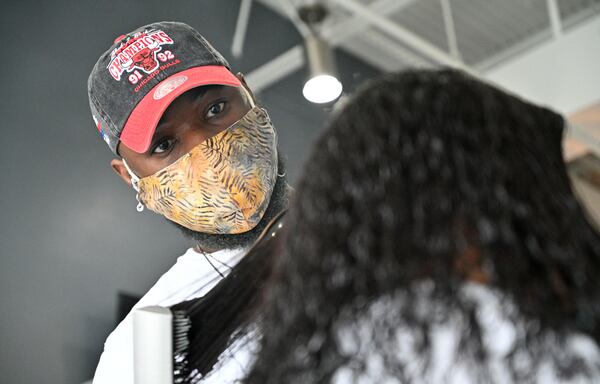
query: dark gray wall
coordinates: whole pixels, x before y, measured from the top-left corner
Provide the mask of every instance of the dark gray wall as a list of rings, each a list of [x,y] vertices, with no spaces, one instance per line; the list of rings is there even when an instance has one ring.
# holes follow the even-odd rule
[[[120,182],[109,166],[111,155],[94,128],[88,110],[86,82],[89,71],[97,58],[117,36],[145,23],[161,20],[180,20],[195,26],[228,57],[239,4],[238,0],[152,1],[74,1],[1,1],[0,6],[0,88],[2,95],[0,106],[2,145],[0,152],[0,285],[2,314],[0,318],[0,383],[79,383],[91,377],[105,338],[114,326],[117,291],[124,291],[141,295],[188,247],[187,241],[160,217],[150,213],[136,214],[134,192]],[[301,84],[306,72],[301,70],[259,95],[279,129],[281,148],[288,156],[290,178],[295,180],[311,143],[317,135],[327,114],[323,109],[307,103],[301,96]],[[301,38],[289,23],[260,5],[254,4],[243,60],[231,61],[234,71],[247,72],[299,42]],[[363,79],[374,75],[375,71],[338,52],[339,65],[346,85],[350,89]]]

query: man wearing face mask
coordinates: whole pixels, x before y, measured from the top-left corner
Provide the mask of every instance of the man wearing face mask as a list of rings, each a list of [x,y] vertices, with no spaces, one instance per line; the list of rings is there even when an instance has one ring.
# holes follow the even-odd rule
[[[276,133],[265,110],[258,107],[242,76],[232,74],[226,61],[198,32],[184,23],[160,22],[143,26],[116,39],[113,45],[99,58],[88,80],[88,92],[93,119],[101,136],[116,156],[111,165],[121,178],[135,190],[139,212],[146,208],[166,217],[194,240],[194,247],[178,258],[176,264],[159,279],[134,308],[156,305],[167,306],[205,295],[243,256],[268,223],[286,207],[288,190],[282,165],[278,158]],[[131,312],[108,338],[94,378],[94,384],[133,383],[133,336]],[[243,376],[249,357],[242,352],[229,355],[231,362],[219,361],[218,368],[202,382],[229,382]]]

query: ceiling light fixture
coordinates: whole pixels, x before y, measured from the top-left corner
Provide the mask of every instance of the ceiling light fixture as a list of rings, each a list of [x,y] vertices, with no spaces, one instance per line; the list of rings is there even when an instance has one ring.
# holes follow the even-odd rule
[[[305,35],[305,49],[309,70],[309,76],[303,87],[303,96],[309,101],[315,103],[328,103],[337,99],[341,94],[343,89],[343,85],[338,79],[334,55],[330,46],[316,34],[315,26],[319,23],[327,16],[327,10],[319,4],[315,4],[300,8],[299,13],[300,18],[307,24],[312,33]]]
[[[338,80],[332,50],[324,41],[315,35],[305,38],[305,46],[310,75],[303,88],[303,94],[306,99],[314,103],[326,103],[334,101],[341,95],[343,88],[342,83]]]

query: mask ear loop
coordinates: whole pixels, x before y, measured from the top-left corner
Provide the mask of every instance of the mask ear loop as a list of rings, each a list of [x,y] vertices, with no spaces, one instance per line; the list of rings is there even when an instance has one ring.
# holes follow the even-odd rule
[[[123,163],[131,178],[132,187],[136,192],[136,199],[138,203],[136,207],[137,212],[141,212],[144,210],[144,206],[141,202],[139,198],[139,176],[135,175],[126,162],[123,158]]]

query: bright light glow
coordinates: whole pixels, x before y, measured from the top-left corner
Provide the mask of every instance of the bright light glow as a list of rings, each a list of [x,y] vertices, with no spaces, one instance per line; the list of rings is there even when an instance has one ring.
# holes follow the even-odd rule
[[[336,99],[341,95],[343,87],[341,82],[336,77],[329,75],[318,75],[308,80],[305,84],[302,91],[305,98],[311,102],[316,103],[325,103],[330,102]]]

